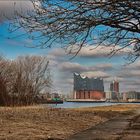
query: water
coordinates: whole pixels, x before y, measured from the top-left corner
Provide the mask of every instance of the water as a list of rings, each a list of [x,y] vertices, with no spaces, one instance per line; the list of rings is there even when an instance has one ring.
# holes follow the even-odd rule
[[[115,105],[120,104],[133,104],[131,103],[111,103],[107,102],[101,103],[85,103],[81,102],[83,103],[75,102],[65,102],[62,104],[56,104],[58,105],[54,104],[47,104],[47,106],[55,108],[75,108],[90,107],[105,106]],[[44,106],[46,106],[45,103]],[[136,103],[139,104],[140,104],[140,103]]]

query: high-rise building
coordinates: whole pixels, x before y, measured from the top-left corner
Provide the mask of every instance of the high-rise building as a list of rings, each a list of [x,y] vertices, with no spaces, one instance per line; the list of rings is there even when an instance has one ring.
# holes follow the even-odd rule
[[[110,83],[110,90],[112,94],[112,99],[114,99],[117,98],[115,99],[119,98],[119,82],[116,80],[112,80],[114,81]]]
[[[103,79],[101,78],[90,78],[83,76],[82,76],[79,74],[74,73],[74,98],[77,99],[96,99],[98,100],[103,99],[105,98],[104,87]]]
[[[110,91],[119,93],[119,82],[115,80],[110,84]]]

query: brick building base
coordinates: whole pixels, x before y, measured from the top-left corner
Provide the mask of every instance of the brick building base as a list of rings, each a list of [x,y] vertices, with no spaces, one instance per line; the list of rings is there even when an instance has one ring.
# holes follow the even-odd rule
[[[84,91],[80,90],[82,91],[76,91],[75,94],[75,98],[78,99],[94,99],[98,100],[106,98],[105,97],[105,93],[102,91]]]

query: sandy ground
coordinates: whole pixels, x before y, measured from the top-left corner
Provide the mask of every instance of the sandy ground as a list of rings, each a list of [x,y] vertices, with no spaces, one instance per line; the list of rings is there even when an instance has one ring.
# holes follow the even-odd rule
[[[81,131],[89,128],[97,124],[102,122],[107,121],[107,120],[120,115],[120,114],[131,113],[131,111],[138,110],[140,109],[140,105],[135,105],[131,104],[133,105],[120,105],[105,107],[93,107],[89,108],[71,109],[57,109],[45,108],[37,106],[27,107],[16,107],[12,108],[4,107],[0,107],[0,140],[46,140],[52,138],[66,139],[69,136]]]

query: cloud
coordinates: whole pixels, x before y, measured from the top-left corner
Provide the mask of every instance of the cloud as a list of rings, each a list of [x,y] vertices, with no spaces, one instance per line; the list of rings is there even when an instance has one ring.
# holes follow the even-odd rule
[[[104,79],[105,82],[109,83],[114,80],[116,80],[120,82],[125,82],[127,80],[124,78],[120,77],[116,77],[112,75],[111,76]]]
[[[77,56],[81,57],[85,57],[83,58],[87,57],[92,58],[103,57],[107,57],[112,56],[112,54],[115,56],[122,56],[127,54],[131,52],[131,49],[129,48],[120,49],[122,48],[118,46],[114,47],[100,46],[96,47],[92,45],[88,46],[90,45],[87,45],[83,47],[80,51]],[[70,53],[75,54],[78,49],[78,46],[70,46],[67,50],[67,52],[72,52]],[[120,51],[115,51],[118,50]]]
[[[139,81],[135,80],[137,81],[133,80],[130,80],[132,81],[127,81],[126,84],[130,86],[139,86],[140,84],[140,79]]]
[[[60,64],[59,69],[60,67],[60,70],[72,73],[76,72],[80,73],[84,71],[87,71],[88,69],[88,67],[86,66],[84,66],[78,63],[66,62],[62,62],[64,63]]]
[[[53,58],[60,57],[64,57],[66,54],[65,50],[62,48],[54,48],[53,51],[52,49],[50,53],[49,51],[49,57]]]
[[[59,65],[59,69],[64,72],[68,72],[72,73],[76,72],[79,73],[91,71],[99,71],[97,70],[102,71],[109,71],[113,69],[113,67],[111,63],[102,63],[94,65],[86,66],[88,65],[83,65],[79,63],[75,62],[71,62],[67,61],[68,62],[63,62],[60,64]]]
[[[101,63],[95,66],[91,66],[93,67],[97,70],[101,70],[105,71],[108,70],[112,70],[113,69],[113,65],[110,63]]]
[[[0,22],[2,22],[8,19],[13,19],[15,16],[16,12],[22,14],[27,14],[28,12],[33,10],[34,8],[34,6],[32,2],[30,1],[32,0],[9,0],[3,1],[5,0],[1,1],[0,2]]]
[[[107,78],[111,76],[109,74],[102,71],[98,71],[100,70],[96,71],[90,71],[82,73],[84,75],[90,78],[100,77],[103,78]]]
[[[137,70],[138,69],[139,71],[140,67],[140,60],[138,60],[133,63],[129,65],[127,65],[123,68],[126,69],[132,69],[135,70],[133,69]]]
[[[129,48],[120,49],[122,48],[118,46],[114,47],[100,46],[99,45],[96,49],[96,47],[92,45],[86,45],[88,46],[84,46],[77,55],[76,57],[85,58],[102,58],[111,57],[111,56],[113,53],[113,51],[117,50],[121,50],[119,51],[115,51],[117,52],[113,55],[116,56],[123,56],[129,54],[131,51],[131,49]],[[69,46],[69,47],[65,49],[61,48],[56,48],[51,51],[49,55],[50,55],[50,57],[60,58],[61,57],[65,57],[69,58],[73,57],[76,53],[78,49],[78,46],[74,45],[76,46]],[[112,54],[110,53],[112,52]]]
[[[135,78],[140,77],[140,71],[138,70],[133,70],[127,69],[129,70],[125,70],[121,72],[119,72],[121,73],[117,75],[120,77],[126,77],[127,79],[127,77],[131,78],[132,77],[137,77]]]

